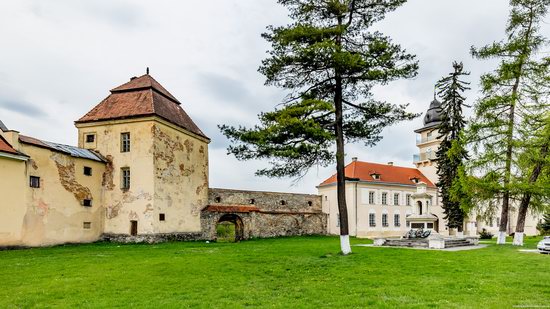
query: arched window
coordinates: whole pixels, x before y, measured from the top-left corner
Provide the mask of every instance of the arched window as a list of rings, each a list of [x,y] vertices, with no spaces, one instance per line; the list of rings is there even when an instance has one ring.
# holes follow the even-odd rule
[[[417,202],[418,208],[418,214],[421,215],[423,214],[423,211],[422,202],[420,201]]]

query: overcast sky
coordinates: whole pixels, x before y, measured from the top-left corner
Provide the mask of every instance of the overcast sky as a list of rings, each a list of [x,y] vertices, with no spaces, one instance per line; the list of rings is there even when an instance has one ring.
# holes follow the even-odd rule
[[[314,169],[296,185],[291,179],[272,179],[254,176],[255,169],[265,166],[265,162],[240,162],[226,154],[227,141],[217,128],[217,124],[254,125],[259,112],[272,110],[286,94],[279,89],[264,86],[264,78],[256,70],[269,47],[260,36],[268,24],[281,25],[288,23],[287,11],[273,0],[146,1],[126,0],[68,0],[46,1],[0,1],[0,119],[10,128],[41,139],[73,145],[77,143],[77,133],[73,123],[109,94],[108,90],[128,81],[130,77],[144,74],[147,66],[151,68],[151,74],[182,102],[182,106],[198,125],[212,140],[210,147],[210,187],[316,193],[315,186],[334,172],[335,167]],[[425,112],[433,96],[433,84],[450,71],[452,60],[462,61],[472,73],[470,80],[474,89],[468,93],[470,104],[476,98],[479,74],[494,68],[494,63],[475,61],[469,55],[470,45],[480,46],[503,38],[508,11],[508,0],[411,0],[376,26],[409,52],[417,55],[420,65],[419,75],[415,79],[400,81],[376,89],[376,97],[395,103],[410,103],[410,112]],[[383,141],[373,148],[367,148],[362,145],[347,145],[346,162],[357,156],[359,160],[383,163],[390,161],[403,166],[412,166],[412,156],[416,151],[414,130],[422,126],[422,118],[385,129]],[[550,29],[547,23],[542,30],[550,38]]]

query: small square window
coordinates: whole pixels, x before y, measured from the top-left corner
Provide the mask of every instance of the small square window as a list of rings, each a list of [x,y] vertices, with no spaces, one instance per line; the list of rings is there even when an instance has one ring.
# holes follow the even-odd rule
[[[250,199],[249,202],[249,204],[255,204],[255,199]]]
[[[40,177],[32,176],[30,176],[30,187],[35,188],[40,188]]]
[[[83,229],[91,229],[91,222],[83,222]]]
[[[95,134],[87,134],[85,140],[86,138],[86,143],[91,143],[95,142]]]
[[[86,167],[85,165],[84,170],[84,175],[88,176],[92,176],[92,168],[90,167]]]
[[[164,213],[160,213],[159,216],[159,221],[165,221],[165,214]]]
[[[310,208],[313,204],[313,202],[312,201],[308,201],[307,203],[309,207],[310,205]]]
[[[84,199],[82,203],[83,206],[87,207],[91,207],[92,205],[92,200],[90,199]]]
[[[288,203],[284,200],[281,200],[280,203],[280,205],[285,205]]]

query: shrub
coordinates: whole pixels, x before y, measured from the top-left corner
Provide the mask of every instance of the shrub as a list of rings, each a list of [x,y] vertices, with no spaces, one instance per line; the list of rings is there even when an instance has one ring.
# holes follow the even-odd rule
[[[484,228],[483,228],[481,232],[479,233],[480,239],[492,239],[493,235]]]

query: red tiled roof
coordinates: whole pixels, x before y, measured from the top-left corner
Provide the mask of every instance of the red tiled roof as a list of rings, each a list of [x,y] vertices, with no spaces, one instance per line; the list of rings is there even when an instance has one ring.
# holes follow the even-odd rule
[[[181,107],[181,103],[153,78],[148,74],[132,79],[128,82],[111,90],[111,94],[85,115],[75,122],[82,123],[106,120],[130,118],[149,116],[156,115],[176,125],[200,136],[208,138],[198,127]]]
[[[20,155],[20,153],[16,150],[0,135],[0,152],[8,153],[11,154]]]
[[[361,181],[381,183],[399,184],[410,185],[416,185],[413,181],[414,178],[418,178],[422,182],[426,183],[430,187],[435,187],[433,183],[416,168],[401,167],[397,166],[358,161],[353,161],[345,167],[345,176],[349,178],[355,178]],[[319,185],[321,186],[336,183],[336,173]],[[380,179],[374,179],[371,175],[374,174],[380,174]]]
[[[243,213],[256,212],[260,212],[260,209],[254,206],[236,205],[209,205],[203,209],[206,211],[215,212],[230,212]]]

